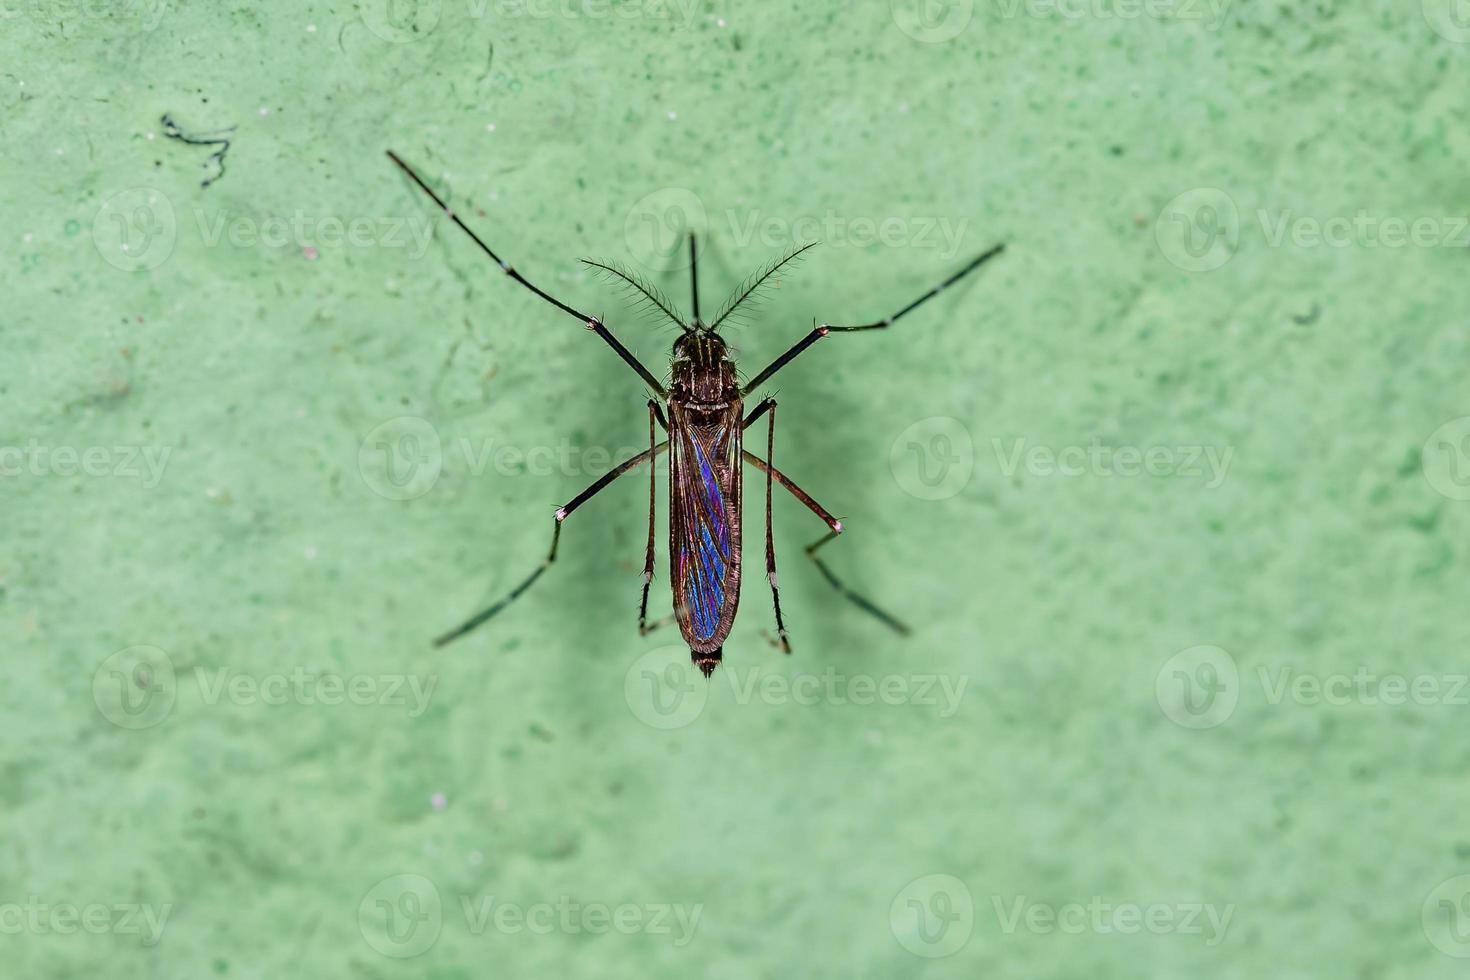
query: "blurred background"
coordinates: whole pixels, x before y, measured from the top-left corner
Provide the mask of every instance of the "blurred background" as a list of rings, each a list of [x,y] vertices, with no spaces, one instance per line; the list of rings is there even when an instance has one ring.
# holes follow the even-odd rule
[[[933,0],[755,5],[693,0],[363,0],[353,3],[12,0],[0,3],[0,237],[5,241],[0,392],[0,624],[6,637],[0,765],[0,949],[9,975],[31,978],[522,977],[1461,977],[1470,956],[1470,685],[1463,597],[1470,523],[1470,221],[1470,11],[1450,0],[1241,4],[1222,0]],[[802,554],[823,526],[787,494],[775,498],[775,531],[793,656],[776,653],[762,563],[763,479],[747,480],[747,589],[722,670],[704,682],[672,629],[638,638],[648,470],[621,478],[566,523],[557,565],[508,612],[442,652],[428,641],[519,582],[545,554],[553,510],[646,442],[645,389],[587,330],[505,279],[384,157],[392,147],[520,270],[574,306],[597,313],[660,374],[674,335],[577,260],[615,260],[687,303],[686,233],[698,232],[705,310],[786,249],[820,241],[729,338],[750,375],[820,322],[855,323],[888,315],[998,241],[1006,253],[890,330],[828,338],[780,373],[775,461],[848,527],[824,553],[836,573],[913,625],[904,639],[845,602]],[[653,614],[669,611],[663,465]]]

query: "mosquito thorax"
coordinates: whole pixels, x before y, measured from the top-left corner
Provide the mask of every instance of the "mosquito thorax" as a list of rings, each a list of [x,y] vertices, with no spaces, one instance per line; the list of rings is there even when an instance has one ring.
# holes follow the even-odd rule
[[[734,364],[729,356],[725,343],[719,335],[708,331],[694,330],[680,335],[673,347],[671,398],[696,411],[716,411],[726,408],[739,399],[739,391]]]

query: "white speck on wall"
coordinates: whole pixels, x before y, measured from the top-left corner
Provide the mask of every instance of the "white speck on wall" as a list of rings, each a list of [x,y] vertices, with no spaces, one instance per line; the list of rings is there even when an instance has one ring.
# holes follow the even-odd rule
[[[270,110],[265,106],[261,106],[259,110],[259,114],[263,117],[268,115]]]
[[[677,111],[670,110],[667,114],[669,119],[673,120],[677,119]]]
[[[306,27],[306,31],[309,33],[315,33],[317,29],[316,24],[308,24]]]
[[[486,128],[488,132],[495,132],[496,128],[496,124],[492,122],[487,124]]]

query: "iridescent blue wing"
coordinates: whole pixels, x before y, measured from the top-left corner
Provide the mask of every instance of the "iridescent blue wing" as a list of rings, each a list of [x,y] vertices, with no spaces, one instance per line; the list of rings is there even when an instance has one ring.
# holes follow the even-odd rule
[[[739,591],[740,416],[737,410],[717,424],[706,426],[687,425],[676,413],[671,434],[671,559],[675,614],[683,634],[692,649],[716,649],[722,644],[732,622]]]

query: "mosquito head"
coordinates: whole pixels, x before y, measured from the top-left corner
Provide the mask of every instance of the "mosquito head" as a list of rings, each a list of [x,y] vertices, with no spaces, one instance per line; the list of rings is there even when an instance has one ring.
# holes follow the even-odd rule
[[[717,334],[707,330],[700,330],[681,334],[674,342],[672,366],[672,394],[674,399],[683,402],[696,409],[713,409],[727,404],[738,397],[739,387],[736,377],[735,368],[723,339]]]

